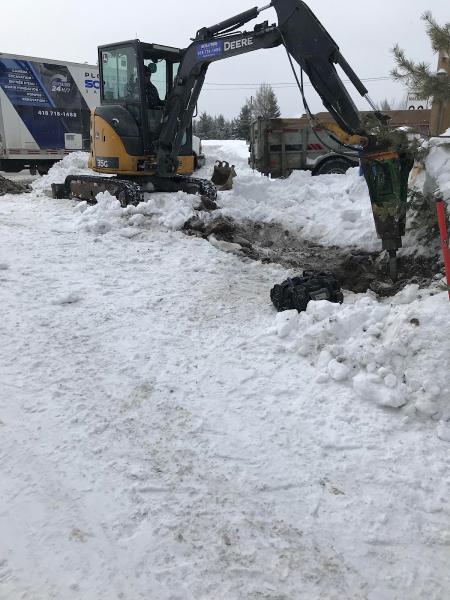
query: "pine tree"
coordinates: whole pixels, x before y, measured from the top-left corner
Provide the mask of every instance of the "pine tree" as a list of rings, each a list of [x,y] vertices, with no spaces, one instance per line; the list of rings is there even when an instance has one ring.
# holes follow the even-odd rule
[[[383,99],[378,105],[378,109],[383,112],[384,111],[392,111],[391,104],[387,98]]]
[[[254,105],[254,116],[264,118],[262,119],[280,118],[281,113],[275,93],[271,85],[269,84],[261,84],[256,94]]]
[[[450,100],[450,78],[434,71],[430,66],[423,62],[417,63],[407,58],[405,52],[397,45],[392,49],[397,67],[391,72],[394,79],[404,82],[412,93],[422,100],[427,100],[431,98],[439,102],[446,102]],[[437,53],[444,52],[450,55],[450,23],[440,26],[434,19],[431,12],[426,12],[422,18],[426,23],[426,27],[427,33],[430,38],[433,50]]]
[[[250,137],[250,131],[251,123],[253,119],[253,113],[251,104],[248,99],[242,108],[239,115],[236,120],[235,131],[235,136],[237,139],[241,139],[249,141]]]
[[[200,138],[205,139],[211,139],[211,134],[213,126],[213,122],[211,116],[205,112],[203,112],[195,123],[195,127],[194,131]]]
[[[226,139],[226,131],[227,127],[226,122],[224,116],[220,114],[215,119],[215,129],[216,135],[215,139],[221,140]]]

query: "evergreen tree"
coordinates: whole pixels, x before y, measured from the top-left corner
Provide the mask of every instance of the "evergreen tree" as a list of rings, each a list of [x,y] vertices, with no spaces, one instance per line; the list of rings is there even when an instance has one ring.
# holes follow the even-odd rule
[[[404,82],[407,86],[409,90],[422,100],[427,100],[431,98],[439,102],[446,102],[450,100],[450,81],[448,77],[435,72],[430,66],[425,63],[416,63],[406,57],[405,52],[397,45],[392,49],[397,67],[391,72],[394,79]],[[430,12],[426,12],[422,18],[426,23],[427,34],[430,38],[433,50],[436,52],[445,52],[450,55],[450,23],[440,26],[434,19]]]
[[[213,127],[213,121],[211,116],[204,111],[200,116],[198,120],[195,120],[194,131],[200,138],[205,139],[211,139],[211,131]]]
[[[216,138],[214,139],[217,139],[221,140],[226,139],[226,133],[227,127],[226,122],[224,116],[220,114],[215,119],[215,124]]]
[[[281,117],[281,113],[275,93],[271,85],[263,83],[259,88],[256,94],[254,105],[254,113],[255,117],[260,117],[266,119]]]
[[[383,112],[384,111],[391,111],[392,109],[391,104],[386,97],[385,99],[381,101],[378,105],[378,109]]]
[[[253,113],[251,104],[248,99],[242,108],[239,115],[236,121],[235,130],[235,134],[237,139],[242,139],[248,141],[250,138],[250,129],[251,123],[253,119]]]

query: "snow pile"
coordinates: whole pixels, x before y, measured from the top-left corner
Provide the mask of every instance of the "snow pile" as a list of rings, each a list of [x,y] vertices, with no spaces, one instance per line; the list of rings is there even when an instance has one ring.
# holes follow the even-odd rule
[[[429,152],[425,162],[426,173],[429,180],[425,184],[426,191],[433,191],[444,199],[448,203],[450,204],[450,128],[444,135],[449,137],[433,138],[429,141]]]
[[[378,249],[380,244],[376,234],[367,187],[364,179],[359,176],[358,169],[352,169],[345,175],[331,175],[312,177],[310,172],[296,171],[286,180],[269,180],[258,175],[241,176],[235,182],[233,193],[221,195],[222,214],[240,220],[248,219],[270,223],[278,223],[293,232],[301,232],[306,239],[326,245],[345,246],[354,246],[371,251]]]
[[[303,237],[324,245],[353,246],[370,251],[379,250],[380,244],[375,229],[367,185],[363,177],[359,177],[359,169],[350,169],[346,175],[328,175],[313,177],[309,171],[294,171],[288,179],[271,180],[248,167],[248,149],[245,142],[237,141],[203,142],[207,158],[209,171],[216,160],[225,160],[236,165],[237,174],[232,191],[219,193],[219,201],[222,215],[231,217],[239,221],[249,220],[280,224],[293,233],[301,232]]]
[[[194,206],[198,201],[198,197],[181,192],[174,194],[146,194],[146,201],[141,203],[137,206],[130,206],[122,208],[119,201],[108,192],[97,194],[97,201],[96,205],[90,205],[86,202],[81,202],[75,206],[76,224],[79,229],[105,236],[110,231],[120,229],[122,234],[128,237],[136,236],[136,230],[147,229],[152,225],[158,225],[168,230],[179,230],[194,213]]]
[[[47,175],[37,180],[32,183],[32,189],[39,191],[45,191],[51,189],[51,185],[54,183],[63,183],[68,175],[93,175],[93,173],[88,167],[89,154],[85,152],[73,152],[65,157],[63,160],[56,163],[51,167]]]
[[[317,382],[330,386],[333,382],[349,382],[357,396],[381,406],[398,408],[407,404],[406,414],[416,413],[446,423],[450,418],[450,355],[449,351],[450,325],[448,318],[448,298],[446,294],[432,295],[428,292],[420,292],[418,286],[413,285],[406,288],[390,301],[381,303],[369,294],[350,297],[343,306],[324,302],[312,302],[305,313],[298,315],[293,311],[277,314],[275,325],[271,332],[280,338],[289,350],[312,359],[321,372]]]

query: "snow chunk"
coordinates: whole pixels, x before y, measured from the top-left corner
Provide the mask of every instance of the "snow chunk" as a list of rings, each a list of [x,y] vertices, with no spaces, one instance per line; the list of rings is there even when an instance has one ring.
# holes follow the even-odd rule
[[[377,380],[373,378],[373,376],[360,373],[353,380],[353,386],[358,395],[365,399],[373,402],[383,407],[387,407],[398,408],[403,406],[407,403],[407,399],[403,390],[399,388],[395,390],[379,384]]]
[[[328,364],[328,372],[330,376],[334,381],[338,382],[346,380],[350,374],[350,370],[345,364],[341,363],[334,359]]]
[[[97,195],[97,204],[88,207],[78,216],[77,223],[83,230],[100,235],[104,235],[113,229],[124,224],[117,221],[123,216],[124,210],[117,199],[108,192],[102,192]]]
[[[298,325],[298,321],[299,315],[296,310],[292,310],[288,311],[285,311],[277,314],[276,319],[276,329],[277,333],[280,338],[285,338],[289,336],[291,332],[293,332],[297,329]]]
[[[441,421],[438,426],[437,430],[437,434],[439,438],[443,441],[448,442],[450,443],[450,422],[447,422]]]
[[[77,303],[82,300],[82,296],[79,293],[75,292],[71,292],[69,293],[59,297],[54,300],[53,300],[52,304],[57,305],[69,305]]]

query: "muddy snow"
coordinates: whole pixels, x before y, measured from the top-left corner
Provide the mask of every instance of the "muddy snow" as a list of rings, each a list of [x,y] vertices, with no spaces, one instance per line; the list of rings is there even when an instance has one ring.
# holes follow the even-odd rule
[[[212,233],[205,238],[183,233],[184,223],[198,215],[195,198],[182,193],[150,195],[142,205],[125,209],[105,193],[95,206],[47,197],[49,186],[69,172],[85,170],[84,158],[76,155],[34,185],[34,191],[26,196],[3,196],[0,201],[0,299],[3,317],[0,329],[0,598],[11,600],[109,599],[214,600],[256,599],[443,600],[450,590],[450,418],[448,301],[439,272],[426,286],[411,283],[390,299],[346,290],[344,304],[312,303],[306,313],[276,313],[269,300],[270,288],[301,268],[245,255],[245,239],[227,241]],[[217,157],[237,165],[236,190],[219,194],[220,216],[241,223],[263,223],[302,237],[309,244],[371,253],[377,246],[367,193],[359,175],[312,177],[301,173],[285,181],[270,182],[247,169],[245,144],[237,142],[207,143],[209,167]]]

